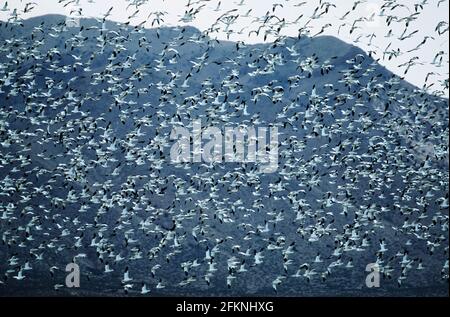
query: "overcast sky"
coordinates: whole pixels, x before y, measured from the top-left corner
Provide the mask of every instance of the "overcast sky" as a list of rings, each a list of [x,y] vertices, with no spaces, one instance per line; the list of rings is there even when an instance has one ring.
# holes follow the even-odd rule
[[[429,77],[427,84],[435,83],[429,90],[436,91],[443,91],[443,79],[448,78],[448,31],[440,35],[434,30],[441,21],[443,32],[448,26],[448,0],[406,0],[392,1],[370,0],[362,1],[338,0],[280,0],[276,1],[264,0],[220,0],[203,1],[191,0],[191,8],[203,7],[192,19],[185,16],[186,6],[189,0],[77,0],[8,0],[7,5],[8,11],[0,11],[0,19],[7,19],[15,7],[19,15],[22,19],[52,13],[76,16],[78,14],[70,11],[81,9],[82,17],[101,17],[112,7],[111,15],[107,19],[120,22],[128,22],[136,25],[145,21],[145,27],[151,27],[155,15],[148,16],[152,12],[165,12],[162,24],[166,26],[183,25],[189,24],[203,31],[208,29],[219,17],[229,10],[237,9],[228,15],[240,15],[227,29],[235,32],[227,34],[225,23],[220,23],[221,30],[211,35],[220,39],[238,40],[248,43],[264,42],[264,32],[261,32],[259,38],[254,32],[249,36],[249,32],[258,28],[261,22],[254,22],[257,18],[261,18],[277,4],[273,13],[282,21],[283,17],[287,23],[282,29],[281,34],[291,36],[297,36],[301,28],[310,20],[308,24],[310,36],[315,35],[323,29],[323,35],[332,35],[362,48],[367,52],[374,51],[373,58],[380,58],[380,63],[417,86],[422,87],[428,73],[433,72]],[[383,52],[389,44],[389,50],[401,49],[401,55],[389,61],[383,58]],[[329,7],[328,13],[312,19],[315,9],[326,2],[333,5]],[[415,4],[423,4],[423,9],[417,7],[419,14],[411,21],[405,33],[406,18],[415,13]],[[412,66],[407,74],[403,75],[405,68],[398,66],[416,57],[416,65]],[[434,58],[440,51],[443,57],[441,65],[432,64]],[[400,5],[393,8],[381,9],[384,2],[394,2]],[[387,15],[404,20],[391,22],[389,27],[386,22]],[[134,2],[145,2],[135,15],[136,7],[130,4]],[[31,11],[23,13],[27,2],[37,3],[27,7],[34,7]],[[422,46],[411,52],[406,51],[416,48],[426,36],[430,36]],[[411,37],[401,40],[401,35],[405,36],[417,30]],[[6,1],[0,1],[0,10],[4,7]],[[352,25],[357,26],[350,35]],[[325,11],[323,6],[316,14]],[[269,34],[267,41],[274,40]],[[363,17],[367,20],[355,21]],[[349,10],[349,14],[342,18]],[[356,8],[352,10],[356,2]],[[276,22],[276,18],[270,21]],[[153,27],[157,26],[155,21]]]

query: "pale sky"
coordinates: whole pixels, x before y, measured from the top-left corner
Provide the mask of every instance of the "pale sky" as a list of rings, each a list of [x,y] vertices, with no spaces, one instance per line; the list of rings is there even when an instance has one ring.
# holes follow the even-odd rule
[[[430,73],[427,84],[434,84],[428,91],[443,92],[448,98],[448,90],[444,90],[442,81],[448,77],[448,31],[439,35],[435,29],[440,22],[442,31],[448,28],[449,14],[449,0],[400,0],[396,1],[368,0],[359,1],[339,0],[280,0],[276,1],[266,0],[213,0],[209,1],[187,0],[46,0],[10,0],[0,2],[0,20],[7,20],[15,7],[20,18],[27,18],[51,13],[76,16],[75,12],[81,8],[82,17],[101,17],[112,7],[111,13],[108,19],[119,22],[128,22],[135,25],[145,21],[145,28],[151,28],[155,14],[149,15],[153,12],[163,12],[161,24],[165,26],[184,25],[191,25],[203,31],[209,29],[220,16],[233,9],[227,16],[237,16],[228,27],[222,22],[218,24],[220,30],[210,35],[219,39],[226,39],[248,43],[257,43],[264,42],[264,30],[257,36],[253,32],[249,37],[249,31],[257,29],[263,23],[258,21],[269,11],[286,22],[279,34],[296,37],[300,28],[304,27],[308,20],[309,36],[315,35],[323,29],[322,35],[332,35],[358,46],[367,52],[373,51],[373,58],[381,58],[379,63],[419,87],[424,85],[426,75]],[[389,52],[399,49],[402,53],[397,57],[383,59],[383,52],[389,44]],[[405,67],[398,67],[413,58],[416,64],[412,66],[407,74],[403,75]],[[191,5],[187,10],[201,8],[192,18],[185,15],[186,6],[190,1]],[[330,4],[328,12],[323,14],[318,18],[313,17],[315,9],[321,5],[315,15],[324,12],[326,3]],[[392,9],[392,5],[382,11],[382,4],[392,2],[399,5]],[[437,54],[443,57],[440,65],[432,62]],[[386,22],[388,16],[395,17],[389,27]],[[415,5],[423,4],[423,10],[417,6],[419,14],[415,15]],[[416,48],[428,36],[432,36],[416,50],[406,51]],[[142,2],[138,13],[135,6],[129,4]],[[23,12],[28,2],[35,3],[27,6],[35,8]],[[408,19],[412,20],[405,32],[405,24]],[[1,11],[7,1],[7,11]],[[357,27],[349,34],[353,24]],[[267,41],[275,39],[269,35]],[[274,17],[271,22],[278,22]],[[153,27],[159,26],[155,21]],[[273,13],[274,4],[282,4],[276,5]]]

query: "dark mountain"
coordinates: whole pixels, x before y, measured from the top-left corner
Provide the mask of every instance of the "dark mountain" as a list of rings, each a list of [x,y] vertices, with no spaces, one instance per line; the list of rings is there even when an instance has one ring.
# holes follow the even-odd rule
[[[63,16],[49,15],[15,23],[0,23],[0,169],[1,219],[0,271],[5,278],[0,286],[1,295],[75,294],[123,295],[126,283],[134,285],[126,292],[138,295],[144,282],[154,295],[274,295],[273,282],[278,276],[287,276],[277,288],[277,296],[343,295],[372,296],[448,295],[448,204],[448,101],[428,94],[395,76],[358,48],[328,36],[313,38],[284,38],[272,43],[252,45],[214,40],[192,27],[146,29],[83,18],[78,27],[67,27]],[[202,126],[277,126],[279,133],[278,167],[275,173],[259,173],[256,163],[175,164],[170,161],[170,132],[174,126],[191,127],[193,119],[202,119]],[[73,260],[81,266],[81,288],[53,287],[65,283],[65,266]],[[379,288],[366,288],[367,264],[378,262],[383,272]],[[13,279],[28,260],[33,270],[23,270],[24,280]],[[255,253],[264,255],[263,264],[255,264]],[[122,282],[127,266],[133,281]],[[305,275],[304,262],[312,274],[309,282]],[[227,276],[232,276],[232,286],[227,288]],[[105,274],[106,264],[114,271]],[[314,261],[319,253],[323,262]],[[299,269],[301,277],[293,277]]]

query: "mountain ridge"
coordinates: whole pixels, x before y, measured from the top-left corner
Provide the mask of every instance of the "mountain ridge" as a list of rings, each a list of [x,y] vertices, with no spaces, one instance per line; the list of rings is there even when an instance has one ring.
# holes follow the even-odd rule
[[[201,31],[196,27],[188,25],[168,26],[164,26],[148,28],[138,27],[118,22],[108,20],[104,20],[105,24],[106,25],[113,30],[124,28],[128,30],[140,30],[150,34],[155,33],[159,30],[173,32],[177,33],[182,30],[186,30],[192,34],[198,34],[207,35],[207,33]],[[354,51],[365,55],[371,58],[370,54],[369,54],[362,49],[350,43],[348,43],[334,36],[328,35],[319,35],[321,36],[314,37],[302,36],[301,39],[307,42],[317,42],[315,43],[325,42],[327,46],[333,48],[335,53],[342,52],[343,47],[347,51]],[[72,18],[71,17],[58,14],[47,14],[40,16],[32,17],[28,19],[19,21],[22,23],[30,24],[30,26],[35,26],[44,20],[51,21],[52,24],[59,24]],[[102,27],[103,18],[90,18],[82,17],[77,21],[80,21],[80,26],[88,27],[91,26],[97,26]],[[257,47],[260,45],[273,45],[275,42],[260,42],[262,43],[245,44],[246,46]],[[219,40],[221,44],[228,45],[235,45],[236,42],[228,40]],[[299,41],[298,37],[285,36],[284,39],[288,39],[290,41]],[[420,92],[422,89],[409,82],[405,81],[409,85]],[[384,66],[378,64],[378,66],[384,69],[388,72],[394,75],[391,71]],[[448,100],[448,98],[431,94],[434,97]],[[68,26],[69,29],[77,29],[77,26]],[[6,29],[7,26],[4,21],[0,21]],[[396,75],[395,76],[404,81],[404,77]],[[371,59],[376,62],[380,59]],[[332,56],[337,54],[328,54]],[[208,39],[212,41],[214,39]]]
[[[0,38],[6,39],[0,49],[0,75],[1,191],[3,199],[1,230],[6,235],[0,248],[0,271],[6,275],[8,286],[0,284],[0,294],[35,294],[33,289],[43,289],[50,294],[105,294],[110,296],[139,294],[140,283],[149,284],[153,295],[274,295],[273,283],[280,274],[286,279],[277,291],[279,296],[318,295],[416,295],[421,292],[448,296],[448,285],[441,275],[447,254],[443,246],[448,239],[448,208],[445,204],[448,170],[446,139],[447,106],[445,100],[426,94],[398,78],[354,46],[333,38],[286,38],[283,42],[249,45],[208,39],[192,28],[181,28],[141,30],[108,22],[104,31],[95,19],[81,20],[82,27],[64,28],[65,17],[55,15],[41,28],[39,18],[23,21],[24,27],[13,25],[11,31],[0,24]],[[169,154],[171,127],[178,125],[188,126],[199,117],[203,126],[276,126],[280,129],[278,170],[273,174],[257,174],[257,164],[172,164]],[[81,269],[83,289],[53,289],[65,279],[63,268],[47,276],[52,265],[62,268],[75,258]],[[8,278],[9,263],[14,255],[36,267],[24,281]],[[380,290],[365,288],[366,264],[376,262],[386,269]],[[399,290],[397,283],[404,273],[405,249],[415,268],[420,259],[428,270],[414,270]],[[134,289],[124,289],[125,271],[133,277]],[[311,279],[304,276],[304,262],[316,273]],[[187,276],[182,267],[195,261]],[[226,286],[230,274],[236,278],[232,286]],[[248,271],[237,272],[241,264]],[[294,263],[285,269],[287,259]],[[24,291],[22,285],[35,285]],[[331,40],[333,51],[326,50]],[[107,267],[114,271],[103,274]]]

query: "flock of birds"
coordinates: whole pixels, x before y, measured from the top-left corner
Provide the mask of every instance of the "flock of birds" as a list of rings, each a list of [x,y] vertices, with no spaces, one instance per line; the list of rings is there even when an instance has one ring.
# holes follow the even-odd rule
[[[357,48],[330,37],[278,37],[273,43],[250,45],[240,42],[218,41],[191,27],[163,28],[164,12],[152,12],[148,17],[158,28],[150,29],[107,21],[112,8],[101,19],[82,19],[79,26],[67,26],[65,17],[52,15],[22,21],[15,10],[8,21],[0,22],[0,294],[71,292],[78,294],[282,294],[293,295],[322,294],[364,294],[369,291],[392,294],[403,291],[448,294],[448,101],[409,84],[380,66],[375,59]],[[279,131],[278,169],[274,174],[259,173],[258,163],[170,163],[170,129],[181,124],[188,127],[194,119],[201,119],[203,126],[277,126]],[[250,27],[249,33],[271,32],[276,36],[287,21],[277,18],[276,5]],[[72,261],[80,266],[81,286],[77,289],[65,287],[65,266]],[[365,288],[366,265],[376,262],[382,275],[379,290]],[[226,12],[209,29],[228,28],[236,19],[234,10]],[[192,19],[208,1],[188,3],[185,20]],[[333,5],[321,0],[311,19],[316,19]],[[407,26],[427,1],[420,2],[410,17],[403,17]],[[385,1],[385,10],[391,10],[397,1]],[[448,29],[443,23],[437,31],[445,35]],[[435,63],[442,62],[442,54],[437,53]],[[143,1],[132,1],[137,10]],[[397,52],[387,50],[390,59]],[[415,35],[405,30],[403,37]]]

